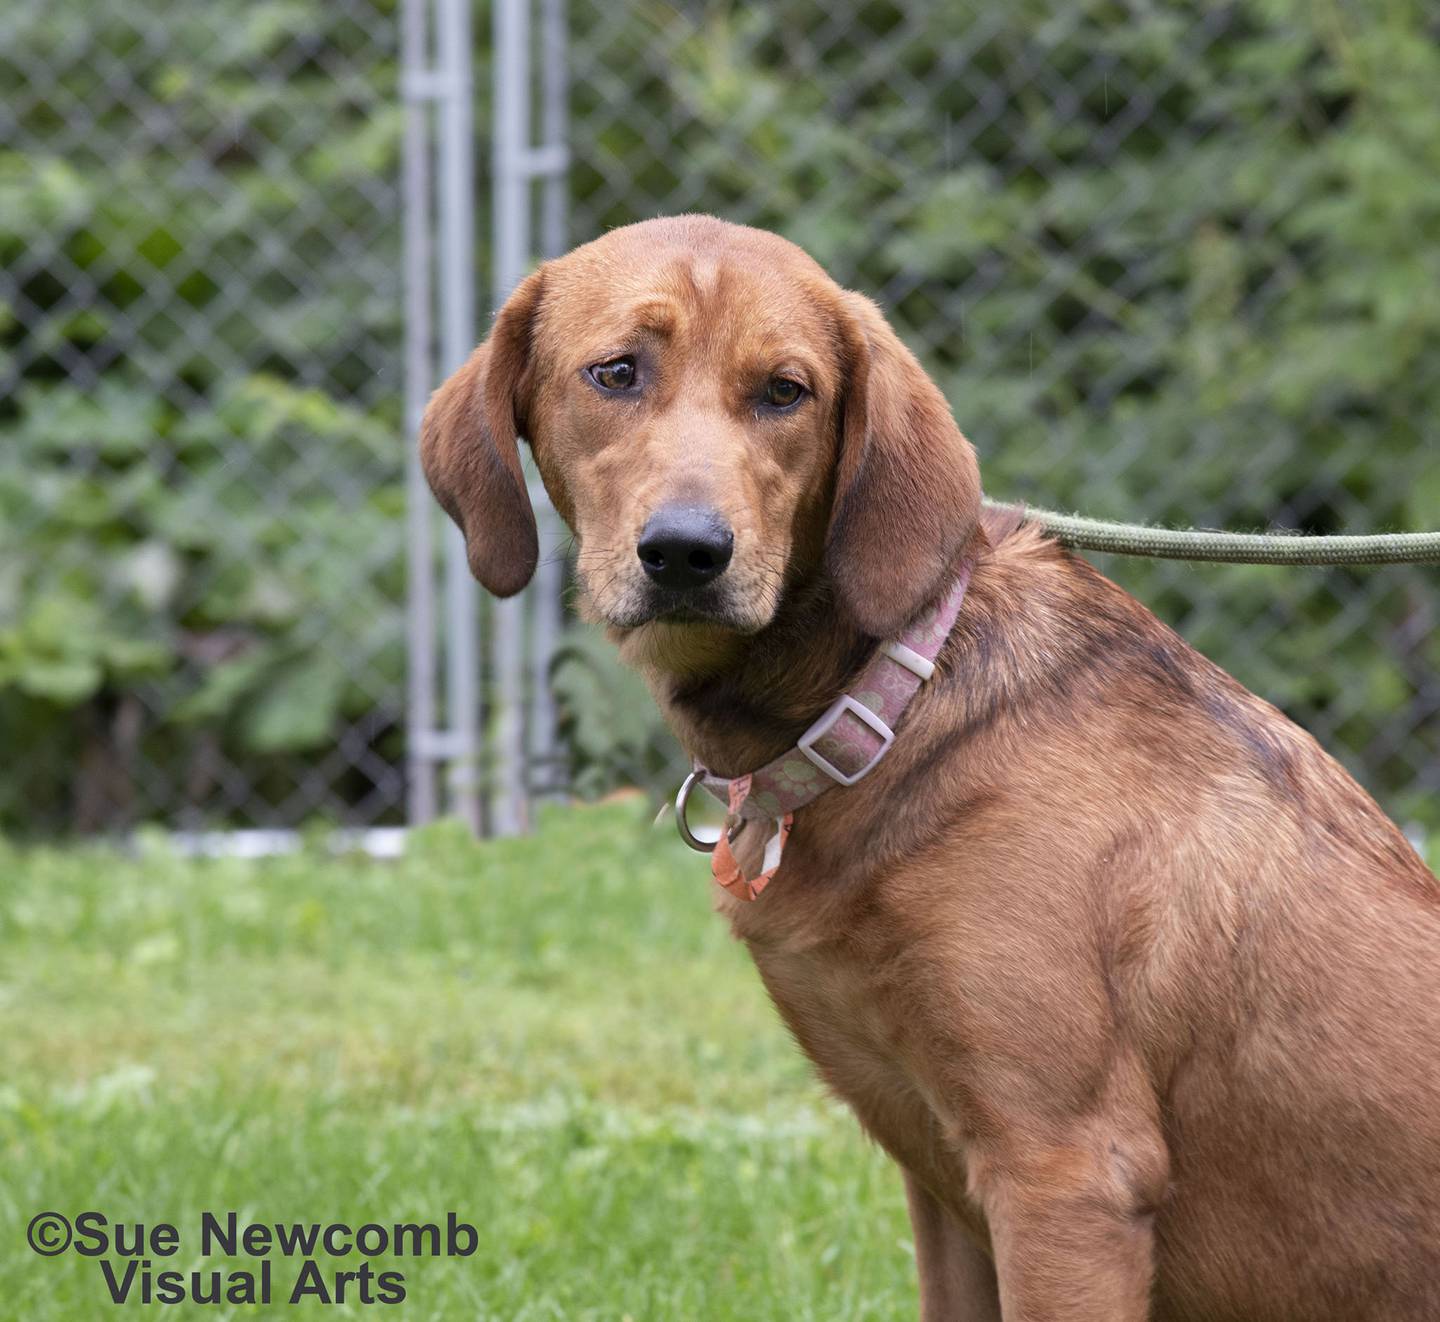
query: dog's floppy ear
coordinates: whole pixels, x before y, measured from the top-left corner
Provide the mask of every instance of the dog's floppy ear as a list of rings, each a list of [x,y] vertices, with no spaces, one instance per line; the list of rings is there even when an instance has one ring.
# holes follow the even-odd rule
[[[537,528],[518,451],[517,434],[523,423],[532,320],[540,300],[544,271],[536,271],[518,286],[497,316],[490,335],[432,396],[422,421],[420,441],[422,467],[436,499],[464,533],[470,571],[491,593],[504,598],[519,592],[532,578],[538,559]]]
[[[940,593],[977,532],[981,492],[976,454],[953,420],[946,400],[873,303],[860,295],[843,290],[840,332],[846,375],[840,418],[841,435],[825,554],[826,569],[837,589],[841,604],[864,631],[876,637],[890,636]]]

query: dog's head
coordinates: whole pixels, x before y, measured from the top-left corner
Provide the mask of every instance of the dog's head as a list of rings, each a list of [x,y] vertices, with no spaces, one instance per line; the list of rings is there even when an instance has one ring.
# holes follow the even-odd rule
[[[528,439],[548,493],[578,541],[578,574],[588,613],[616,630],[653,664],[682,668],[768,626],[789,589],[818,575],[829,575],[839,604],[870,635],[889,635],[938,593],[976,528],[980,491],[974,452],[954,424],[944,398],[868,299],[839,288],[802,250],[776,236],[698,215],[627,226],[544,265],[521,284],[498,315],[489,338],[436,393],[425,415],[421,440],[424,468],[437,498],[465,533],[471,569],[488,590],[505,597],[523,588],[537,565],[537,536],[517,450],[517,435]]]

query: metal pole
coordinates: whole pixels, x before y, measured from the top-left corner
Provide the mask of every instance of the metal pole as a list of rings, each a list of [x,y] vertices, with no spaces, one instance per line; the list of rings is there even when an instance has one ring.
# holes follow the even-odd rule
[[[474,207],[470,0],[437,0],[437,58],[444,89],[439,120],[440,157],[440,269],[441,363],[447,373],[459,366],[475,344],[474,285]],[[446,662],[450,764],[450,807],[477,831],[483,826],[478,753],[478,631],[476,590],[468,569],[462,535],[451,525],[445,537],[447,639]]]
[[[541,129],[544,146],[542,154],[551,161],[543,186],[540,240],[542,257],[549,258],[561,255],[567,246],[568,177],[565,159],[568,122],[567,35],[566,0],[542,0],[541,35],[542,82],[541,91]]]
[[[429,106],[420,83],[426,70],[428,30],[425,0],[404,0],[401,29],[402,73],[405,121],[403,147],[403,223],[405,306],[405,419],[407,442],[407,714],[406,719],[407,819],[413,826],[432,820],[438,811],[432,747],[435,716],[436,646],[433,547],[433,505],[420,465],[417,438],[421,416],[433,379],[431,196]]]
[[[493,302],[498,308],[525,273],[530,254],[530,188],[526,159],[530,135],[530,45],[528,0],[494,0],[493,19],[494,98],[493,213]],[[524,598],[513,598],[495,605],[491,640],[495,695],[496,792],[491,823],[497,835],[522,833],[529,824],[524,729]]]
[[[563,625],[563,590],[565,565],[561,555],[567,532],[547,500],[537,501],[536,510],[542,533],[542,557],[533,592],[531,652],[530,741],[532,765],[545,768],[551,788],[557,783],[556,712],[549,674]],[[540,252],[545,259],[560,255],[566,248],[568,177],[565,162],[567,120],[566,0],[541,0],[540,48],[541,74],[541,155],[552,162],[541,187]]]

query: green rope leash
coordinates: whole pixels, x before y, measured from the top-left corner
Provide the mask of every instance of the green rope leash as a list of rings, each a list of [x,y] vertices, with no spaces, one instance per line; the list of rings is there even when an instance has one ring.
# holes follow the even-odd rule
[[[1440,564],[1440,532],[1404,533],[1358,536],[1310,536],[1290,533],[1256,534],[1174,529],[1106,521],[987,500],[991,508],[1019,511],[1029,520],[1040,524],[1059,541],[1072,548],[1126,555],[1209,562],[1278,565],[1371,565],[1409,563]]]

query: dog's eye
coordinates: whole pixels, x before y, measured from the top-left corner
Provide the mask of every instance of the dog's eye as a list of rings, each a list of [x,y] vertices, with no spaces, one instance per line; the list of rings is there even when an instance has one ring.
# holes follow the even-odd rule
[[[790,379],[777,376],[769,380],[766,392],[766,402],[773,407],[783,409],[791,407],[797,403],[804,394],[804,387]]]
[[[591,379],[605,391],[619,392],[630,389],[636,382],[636,370],[633,358],[622,357],[590,366],[586,370]]]

